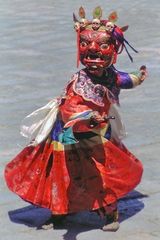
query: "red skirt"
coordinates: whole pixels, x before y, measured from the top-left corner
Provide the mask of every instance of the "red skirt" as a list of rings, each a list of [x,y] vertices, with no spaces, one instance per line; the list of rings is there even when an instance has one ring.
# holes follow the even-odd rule
[[[49,139],[35,147],[29,146],[25,148],[6,166],[5,173],[5,178],[9,189],[17,194],[23,199],[36,205],[50,209],[55,214],[64,214],[82,211],[83,210],[95,210],[115,202],[122,197],[135,188],[141,179],[143,168],[141,162],[124,147],[122,149],[103,137],[96,136],[89,139],[83,139],[75,144],[65,146],[58,142]]]

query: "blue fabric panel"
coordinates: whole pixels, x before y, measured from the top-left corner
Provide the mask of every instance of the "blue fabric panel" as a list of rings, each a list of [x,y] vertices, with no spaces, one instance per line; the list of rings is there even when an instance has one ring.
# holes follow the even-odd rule
[[[51,139],[54,141],[59,141],[58,135],[59,137],[59,135],[62,131],[64,125],[63,121],[62,121],[58,119],[57,119],[55,123],[51,132]]]

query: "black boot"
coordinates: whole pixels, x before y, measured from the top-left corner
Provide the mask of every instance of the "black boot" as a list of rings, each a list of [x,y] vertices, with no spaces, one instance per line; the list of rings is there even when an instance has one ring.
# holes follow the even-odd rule
[[[41,227],[41,229],[47,230],[53,228],[54,228],[61,225],[62,224],[63,224],[64,219],[66,215],[52,215]]]
[[[115,210],[111,213],[106,215],[105,224],[102,229],[104,231],[112,231],[114,232],[118,230],[120,226],[118,220],[118,210]]]

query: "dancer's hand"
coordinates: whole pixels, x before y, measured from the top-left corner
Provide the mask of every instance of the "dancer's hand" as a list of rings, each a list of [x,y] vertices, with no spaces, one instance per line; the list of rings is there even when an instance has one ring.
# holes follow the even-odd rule
[[[146,66],[144,65],[143,64],[140,68],[140,75],[139,76],[140,84],[146,79],[147,75],[148,75]]]
[[[99,123],[102,122],[104,122],[104,117],[101,116],[98,111],[94,111],[93,114],[94,115],[90,118],[92,119]]]
[[[92,128],[98,125],[99,123],[104,122],[104,117],[103,117],[96,111],[94,111],[92,117],[90,119],[90,127]]]

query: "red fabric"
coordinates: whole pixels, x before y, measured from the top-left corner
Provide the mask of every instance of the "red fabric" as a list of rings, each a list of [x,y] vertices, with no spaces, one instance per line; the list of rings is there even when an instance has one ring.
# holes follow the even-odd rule
[[[92,139],[78,141],[80,142],[71,146],[69,150],[61,151],[54,151],[52,143],[41,144],[36,147],[27,147],[8,164],[5,171],[5,175],[8,186],[12,191],[16,193],[25,200],[37,205],[48,208],[55,214],[63,214],[85,210],[93,210],[115,202],[121,197],[133,189],[140,181],[142,173],[142,165],[133,155],[123,151],[109,141],[103,144],[92,145]],[[96,137],[98,142],[100,142],[100,137]]]
[[[115,203],[120,198],[136,187],[136,185],[140,182],[143,170],[141,162],[137,159],[123,146],[119,146],[115,143],[111,142],[99,135],[88,139],[81,139],[78,143],[57,148],[58,143],[52,142],[50,138],[35,147],[30,146],[25,148],[6,166],[5,173],[6,182],[9,188],[25,200],[37,205],[48,208],[55,214],[64,214],[86,210],[93,210],[108,206],[108,204]],[[88,101],[84,101],[83,98],[74,94],[71,87],[68,92],[68,97],[60,108],[61,116],[64,123],[68,122],[70,118],[76,113],[86,110],[92,110],[97,111],[102,115],[107,114],[110,104],[106,98],[104,99],[105,107],[100,107]],[[78,127],[74,126],[75,131],[83,130],[85,126],[84,121],[79,121]],[[101,124],[97,128],[101,129]]]
[[[64,123],[68,123],[75,115],[76,114],[81,113],[85,111],[90,110],[99,112],[100,115],[103,116],[107,115],[109,110],[110,104],[106,97],[104,100],[104,107],[99,106],[89,101],[86,101],[79,95],[74,94],[72,85],[71,85],[67,93],[67,97],[64,104],[61,105],[60,108],[61,115],[64,122]],[[73,128],[75,132],[82,132],[91,131],[91,129],[89,126],[89,122],[88,120],[84,120],[82,119],[81,121],[74,121],[73,124],[74,125]],[[96,128],[97,129],[99,129],[103,128],[105,124],[104,123],[100,123]],[[93,132],[95,129],[92,129]],[[72,125],[72,124],[73,123],[69,124]]]

